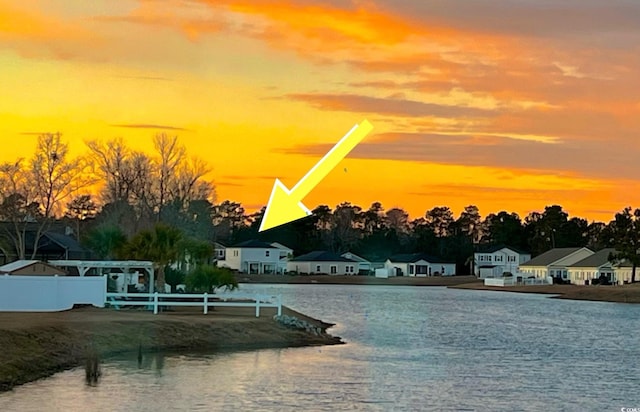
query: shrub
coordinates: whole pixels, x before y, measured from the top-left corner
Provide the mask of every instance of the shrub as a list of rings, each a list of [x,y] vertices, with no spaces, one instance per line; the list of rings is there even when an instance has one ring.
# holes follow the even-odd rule
[[[228,290],[234,290],[238,288],[238,283],[232,271],[226,268],[222,268],[209,265],[203,265],[197,267],[190,273],[186,276],[185,281],[188,291],[199,293],[214,293],[215,289],[223,287]]]

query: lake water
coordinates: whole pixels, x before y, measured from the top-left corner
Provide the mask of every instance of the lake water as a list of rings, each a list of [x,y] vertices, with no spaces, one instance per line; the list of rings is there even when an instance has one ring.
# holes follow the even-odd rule
[[[104,361],[102,378],[97,386],[86,386],[82,367],[0,394],[0,411],[167,411],[171,410],[208,411],[315,411],[328,410],[399,411],[432,410],[498,411],[534,410],[619,411],[623,408],[640,408],[640,305],[560,300],[534,295],[424,287],[348,286],[320,285],[242,285],[242,290],[281,294],[286,305],[311,316],[338,324],[329,331],[345,340],[347,345],[257,351],[208,355],[149,356],[139,365],[135,355]]]

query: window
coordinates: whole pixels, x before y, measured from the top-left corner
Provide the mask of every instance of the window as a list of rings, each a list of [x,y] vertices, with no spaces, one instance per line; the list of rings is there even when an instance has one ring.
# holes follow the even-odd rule
[[[414,265],[409,265],[409,274],[414,274]]]
[[[268,250],[265,251],[265,256],[268,257],[270,256],[270,251]]]
[[[321,267],[322,266],[318,265],[316,267],[316,272],[319,272],[317,273],[321,272]]]
[[[508,256],[508,262],[516,262],[516,257],[514,256]]]
[[[347,273],[355,273],[354,268],[354,266],[350,265],[348,266],[346,266],[345,271]]]
[[[236,250],[233,251],[233,256],[237,257],[238,255],[238,251]]]
[[[337,272],[337,266],[333,265],[331,265],[330,268],[330,273],[332,274],[336,274]]]

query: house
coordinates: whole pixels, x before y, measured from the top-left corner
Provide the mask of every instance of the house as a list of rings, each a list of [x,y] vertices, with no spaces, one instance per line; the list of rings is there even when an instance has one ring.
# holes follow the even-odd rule
[[[579,285],[587,285],[593,283],[593,279],[599,279],[602,277],[606,277],[610,283],[617,283],[615,275],[615,264],[609,261],[610,255],[616,251],[612,248],[605,248],[573,264],[568,266],[568,276],[571,283]]]
[[[281,249],[278,248],[268,243],[257,240],[248,240],[226,248],[225,253],[225,260],[218,261],[217,265],[221,267],[227,267],[242,273],[253,274],[278,274],[283,273],[286,266],[286,258],[281,259]]]
[[[31,276],[56,276],[54,275],[64,276],[68,274],[63,269],[37,260],[19,260],[0,266],[0,274]]]
[[[24,255],[27,257],[33,257],[34,260],[46,261],[54,259],[91,259],[91,252],[80,245],[73,237],[60,233],[52,231],[48,231],[41,234],[37,244],[37,249],[35,255],[32,255],[37,234],[37,230],[29,228],[24,232]],[[18,258],[15,250],[6,250],[10,254],[5,256],[4,251],[0,254],[0,262],[4,263],[8,263]]]
[[[391,256],[384,264],[389,276],[451,276],[456,274],[456,264],[452,262],[446,262],[440,258],[421,253],[415,253],[411,254],[403,254]]]
[[[612,283],[616,284],[620,284],[631,283],[632,280],[633,266],[628,260],[623,260],[622,262],[615,264],[614,269],[614,275]],[[635,280],[636,282],[640,277],[640,267],[636,267]]]
[[[532,259],[530,253],[525,252],[509,246],[501,245],[494,245],[478,252],[474,253],[474,275],[480,279],[502,277],[505,272],[515,274],[518,270],[519,265]]]
[[[372,270],[372,263],[366,259],[355,254],[351,252],[348,252],[341,255],[342,257],[358,262],[358,266],[356,272],[356,274],[368,275]]]
[[[585,247],[571,247],[569,248],[555,248],[541,254],[526,262],[522,263],[519,267],[519,272],[540,278],[554,277],[568,280],[568,267],[594,254],[593,251]]]
[[[297,257],[290,260],[287,264],[287,272],[293,272],[301,274],[319,274],[342,275],[353,275],[357,273],[358,262],[330,252],[324,251],[315,251]]]

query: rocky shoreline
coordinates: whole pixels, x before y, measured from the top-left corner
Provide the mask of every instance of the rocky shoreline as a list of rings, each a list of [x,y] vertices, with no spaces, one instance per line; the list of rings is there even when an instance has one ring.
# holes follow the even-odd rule
[[[10,390],[15,386],[43,378],[64,370],[88,364],[93,365],[96,360],[123,353],[176,352],[212,352],[342,344],[342,340],[326,332],[333,325],[311,318],[287,308],[283,308],[283,315],[277,318],[274,310],[263,309],[260,317],[256,319],[254,311],[243,308],[218,308],[206,315],[190,309],[179,310],[156,315],[138,310],[117,311],[109,309],[83,308],[64,312],[46,313],[0,313],[0,392]]]

